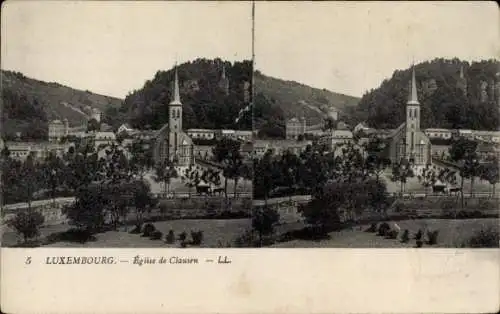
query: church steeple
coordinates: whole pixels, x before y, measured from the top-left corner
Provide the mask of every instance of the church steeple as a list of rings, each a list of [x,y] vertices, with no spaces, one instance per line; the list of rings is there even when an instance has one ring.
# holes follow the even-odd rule
[[[174,89],[173,98],[170,104],[171,105],[182,105],[180,98],[179,86],[178,79],[177,65],[176,64],[175,70]]]
[[[178,79],[177,64],[175,67],[175,72],[173,92],[173,98],[169,105],[169,125],[171,132],[178,132],[182,131],[182,104],[180,99],[179,84]]]
[[[410,84],[410,91],[408,100],[407,105],[419,105],[418,97],[417,92],[416,82],[414,64],[412,67],[412,78]]]

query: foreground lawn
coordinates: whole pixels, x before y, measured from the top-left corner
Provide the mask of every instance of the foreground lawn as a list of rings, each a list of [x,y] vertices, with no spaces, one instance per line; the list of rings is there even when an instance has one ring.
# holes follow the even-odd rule
[[[95,235],[97,240],[84,243],[66,242],[56,242],[43,247],[70,247],[93,248],[128,248],[179,247],[178,235],[184,231],[187,233],[187,240],[191,239],[190,231],[203,231],[203,241],[200,247],[218,247],[219,240],[224,246],[228,242],[233,244],[234,240],[247,229],[251,228],[251,219],[225,219],[221,220],[209,219],[188,219],[184,220],[178,220],[154,222],[156,229],[162,232],[163,236],[161,240],[151,240],[138,234],[132,234],[128,232],[133,228],[132,226],[124,227],[120,227],[118,231],[111,231]],[[71,227],[67,225],[59,225],[41,229],[42,237],[52,233],[65,231]],[[13,232],[9,231],[4,234],[4,246],[15,245],[17,242],[17,235]],[[175,231],[176,243],[170,244],[165,244],[165,235],[171,230]]]
[[[390,239],[386,239],[373,233],[364,232],[370,225],[358,226],[352,228],[330,233],[330,239],[316,241],[310,240],[294,240],[286,242],[273,244],[272,247],[293,248],[409,248],[415,246],[414,234],[421,228],[425,235],[425,230],[439,230],[439,233],[436,245],[430,246],[424,244],[423,248],[427,247],[456,248],[473,235],[477,231],[491,227],[499,229],[500,219],[490,218],[483,218],[479,219],[462,219],[458,220],[448,219],[428,219],[406,220],[389,223],[393,229],[400,227],[402,231],[407,228],[410,233],[410,242],[405,244],[400,242],[400,234],[397,240]]]

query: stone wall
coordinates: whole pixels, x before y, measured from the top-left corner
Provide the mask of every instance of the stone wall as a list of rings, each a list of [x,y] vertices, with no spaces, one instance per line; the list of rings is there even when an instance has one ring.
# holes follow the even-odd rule
[[[74,202],[74,198],[58,198],[54,200],[45,200],[35,201],[31,203],[31,208],[42,213],[45,218],[44,226],[59,224],[67,222],[66,216],[62,213],[62,209],[66,206]],[[12,218],[20,211],[28,209],[28,203],[19,203],[15,204],[4,205],[2,208],[2,218],[4,222]]]

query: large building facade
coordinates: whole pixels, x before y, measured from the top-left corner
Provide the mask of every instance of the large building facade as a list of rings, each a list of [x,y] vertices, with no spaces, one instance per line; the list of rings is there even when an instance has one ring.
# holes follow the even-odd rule
[[[392,163],[397,163],[404,159],[408,160],[413,162],[415,166],[424,166],[429,163],[431,163],[431,144],[427,136],[420,128],[420,121],[421,117],[420,106],[418,99],[415,74],[415,71],[413,67],[409,93],[409,98],[406,107],[406,121],[402,124],[389,135],[389,154]]]
[[[175,70],[174,87],[174,94],[173,99],[168,106],[169,114],[169,121],[157,133],[155,137],[154,153],[153,155],[156,163],[163,163],[166,161],[171,162],[174,166],[183,167],[187,167],[194,164],[194,147],[191,138],[182,130],[182,104],[180,98],[179,86],[177,70]]]
[[[285,131],[287,140],[297,140],[299,136],[300,135],[304,135],[306,132],[306,122],[305,118],[301,117],[303,118],[298,119],[294,117],[294,118],[291,119],[286,121]]]

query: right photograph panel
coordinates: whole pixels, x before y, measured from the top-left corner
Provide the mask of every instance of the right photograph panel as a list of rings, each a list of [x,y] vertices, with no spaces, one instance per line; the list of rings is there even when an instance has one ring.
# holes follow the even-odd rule
[[[254,6],[253,149],[254,165],[252,231],[247,237],[245,246],[279,248],[459,248],[499,247],[499,197],[496,188],[499,178],[500,138],[499,126],[500,86],[500,64],[496,44],[499,35],[495,25],[497,11],[488,6],[480,6],[473,3],[420,3],[256,2]]]

